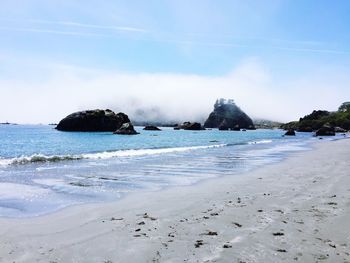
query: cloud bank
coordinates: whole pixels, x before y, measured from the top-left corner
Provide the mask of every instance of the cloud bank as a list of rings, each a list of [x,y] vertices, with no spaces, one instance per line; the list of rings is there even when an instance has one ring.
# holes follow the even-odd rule
[[[335,110],[343,102],[350,99],[350,76],[340,69],[330,68],[318,69],[295,78],[282,81],[277,77],[261,62],[255,59],[249,59],[242,62],[228,74],[221,76],[209,76],[163,73],[130,73],[79,68],[59,65],[51,66],[36,72],[32,72],[22,75],[22,79],[12,78],[0,79],[1,102],[0,107],[0,121],[8,121],[22,123],[42,123],[57,122],[70,113],[78,110],[100,108],[106,108],[127,113],[132,119],[140,121],[148,121],[140,119],[140,110],[145,110],[149,113],[145,117],[151,120],[159,119],[173,121],[197,120],[201,121],[206,118],[212,109],[214,103],[217,98],[232,98],[246,113],[255,118],[262,118],[286,122],[297,119],[315,109],[322,109]]]

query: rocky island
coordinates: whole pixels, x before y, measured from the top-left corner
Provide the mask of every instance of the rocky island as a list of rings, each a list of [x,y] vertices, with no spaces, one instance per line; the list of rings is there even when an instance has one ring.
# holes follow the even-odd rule
[[[185,122],[181,124],[177,124],[174,128],[176,130],[181,130],[179,129],[188,130],[204,130],[204,129],[200,123],[196,122],[187,122],[189,121]]]
[[[161,129],[156,126],[152,125],[146,125],[143,129],[143,130],[150,131],[161,131]]]
[[[232,99],[227,100],[220,98],[222,99],[218,99],[214,105],[214,110],[210,114],[204,125],[205,128],[218,128],[221,130],[230,130],[251,129],[255,129],[252,119],[237,106]]]
[[[111,110],[108,109],[104,110],[97,109],[95,110],[89,110],[76,112],[69,115],[60,121],[56,128],[57,130],[64,131],[69,131],[92,132],[107,132],[105,131],[115,132],[118,134],[137,134],[133,127],[127,115],[123,113],[115,113]]]

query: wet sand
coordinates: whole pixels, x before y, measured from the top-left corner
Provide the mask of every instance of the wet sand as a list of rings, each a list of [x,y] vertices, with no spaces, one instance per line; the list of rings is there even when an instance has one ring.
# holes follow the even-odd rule
[[[0,219],[0,262],[242,262],[350,262],[350,140],[346,140],[316,143],[313,150],[294,154],[278,164],[270,165],[245,174],[212,179],[192,186],[171,188],[163,191],[133,194],[115,203],[86,205],[71,207],[50,215],[26,219]]]

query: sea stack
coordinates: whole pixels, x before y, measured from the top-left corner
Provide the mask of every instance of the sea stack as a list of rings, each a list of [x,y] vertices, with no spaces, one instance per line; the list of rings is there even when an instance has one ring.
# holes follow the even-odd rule
[[[200,123],[196,122],[185,122],[181,124],[177,124],[174,128],[174,130],[181,130],[179,129],[188,130],[204,130],[204,129]]]
[[[127,115],[123,113],[115,113],[109,109],[103,110],[98,109],[94,110],[89,110],[77,112],[73,113],[62,119],[56,127],[57,130],[64,131],[69,131],[92,132],[104,132],[108,131],[113,132],[121,128],[124,123],[129,123],[130,121]]]
[[[205,128],[218,128],[221,130],[230,130],[251,129],[249,130],[255,129],[252,119],[245,113],[235,104],[233,100],[218,99],[214,105],[214,110],[210,114],[204,125]]]
[[[148,125],[144,127],[143,130],[152,131],[161,131],[161,129],[156,126],[152,125]]]

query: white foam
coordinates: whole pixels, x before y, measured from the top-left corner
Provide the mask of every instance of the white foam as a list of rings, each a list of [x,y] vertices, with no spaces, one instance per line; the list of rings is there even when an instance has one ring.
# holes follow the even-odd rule
[[[192,150],[205,149],[223,147],[227,145],[225,144],[221,144],[217,145],[203,146],[183,147],[167,148],[152,149],[124,150],[108,152],[95,153],[91,154],[85,154],[81,155],[85,158],[90,159],[107,159],[115,157],[130,157],[134,156],[153,155],[168,153],[172,153],[181,152]]]
[[[230,243],[234,244],[237,243],[241,242],[243,239],[241,236],[238,236],[236,237],[231,240],[230,239]]]
[[[251,145],[252,144],[264,144],[271,143],[274,141],[270,140],[261,140],[257,141],[252,141],[247,143]]]
[[[101,159],[107,159],[119,157],[128,157],[149,155],[153,155],[171,153],[181,152],[193,150],[205,149],[223,147],[228,145],[226,144],[219,144],[215,145],[202,146],[182,147],[167,148],[151,149],[132,149],[128,150],[108,151],[96,153],[92,153],[77,155],[55,155],[49,156],[41,154],[36,154],[29,156],[22,156],[17,158],[5,159],[0,159],[0,166],[17,165],[30,163],[51,162],[55,162],[67,160],[71,160],[90,159],[94,160]]]
[[[66,160],[77,160],[82,159],[82,157],[77,155],[64,155],[66,156],[55,155],[49,156],[41,154],[33,154],[35,155],[27,156],[23,156],[15,158],[7,159],[0,159],[0,166],[17,165],[29,163],[44,162],[54,162]]]

